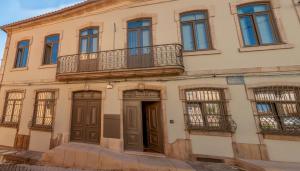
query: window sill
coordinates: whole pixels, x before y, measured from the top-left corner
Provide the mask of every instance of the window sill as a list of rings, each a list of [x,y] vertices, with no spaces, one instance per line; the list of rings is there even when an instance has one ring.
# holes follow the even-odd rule
[[[12,72],[19,71],[23,71],[28,70],[28,67],[25,67],[21,68],[14,68],[10,71]]]
[[[52,68],[56,68],[57,66],[57,64],[50,64],[48,65],[42,65],[38,68],[41,69],[45,69]]]
[[[265,134],[263,135],[264,139],[274,140],[289,141],[300,141],[300,136],[283,135],[277,135]]]
[[[30,129],[34,131],[39,131],[48,132],[52,132],[52,128],[48,127],[31,127]]]
[[[188,52],[183,52],[183,56],[191,56],[206,55],[220,54],[223,52],[220,50],[208,50],[204,51],[200,51]]]
[[[18,126],[18,124],[16,123],[2,123],[1,122],[0,127],[13,128],[17,128]]]
[[[271,45],[265,46],[249,47],[245,47],[239,48],[240,53],[241,52],[245,52],[260,51],[274,50],[285,49],[290,49],[294,47],[292,44],[279,44],[277,45]]]
[[[215,131],[209,131],[195,130],[191,130],[188,132],[192,135],[200,135],[209,136],[213,136],[228,137],[232,137],[232,133],[231,132]]]

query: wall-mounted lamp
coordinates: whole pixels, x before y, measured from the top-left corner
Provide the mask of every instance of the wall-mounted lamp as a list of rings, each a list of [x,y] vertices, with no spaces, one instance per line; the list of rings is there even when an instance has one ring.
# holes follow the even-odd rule
[[[108,89],[113,89],[113,86],[111,82],[109,82],[106,87]]]

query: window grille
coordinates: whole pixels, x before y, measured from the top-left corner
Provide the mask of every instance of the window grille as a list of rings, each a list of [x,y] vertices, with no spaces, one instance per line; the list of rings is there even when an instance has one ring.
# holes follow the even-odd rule
[[[185,117],[187,128],[190,130],[218,131],[231,132],[233,131],[234,123],[231,119],[229,115],[227,114],[226,103],[225,97],[224,90],[220,89],[206,88],[199,88],[195,89],[190,89],[185,91]]]
[[[21,114],[21,110],[22,106],[24,93],[22,92],[8,92],[6,96],[5,106],[4,113],[2,117],[1,122],[3,125],[12,126],[17,126],[19,122],[19,118]]]
[[[52,129],[53,121],[54,110],[55,104],[55,92],[53,91],[45,91],[41,92],[38,92],[36,96],[35,108],[34,113],[32,124],[32,128],[43,129]]]
[[[282,87],[276,86],[278,87],[268,87],[258,88],[254,89],[255,104],[256,110],[256,117],[258,121],[261,132],[265,134],[279,134],[296,135],[300,135],[300,87],[286,87],[282,86]]]

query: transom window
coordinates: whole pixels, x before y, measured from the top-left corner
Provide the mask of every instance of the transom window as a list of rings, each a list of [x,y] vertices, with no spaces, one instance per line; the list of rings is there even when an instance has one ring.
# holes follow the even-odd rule
[[[17,50],[15,65],[15,68],[22,68],[27,66],[27,61],[29,50],[29,40],[23,40],[25,41],[21,41],[18,43]]]
[[[17,126],[19,122],[19,118],[21,114],[21,110],[24,96],[24,93],[22,92],[9,92],[8,94],[7,92],[6,98],[4,114],[2,117],[2,121],[1,119],[2,124],[10,126]]]
[[[36,96],[35,108],[32,126],[34,128],[48,129],[52,129],[53,119],[55,103],[55,91],[44,91],[42,92],[38,92]]]
[[[206,88],[198,88],[196,89],[190,89],[185,91],[185,107],[186,109],[185,114],[186,118],[186,122],[188,129],[204,130],[211,131],[232,131],[229,122],[229,116],[227,115],[225,95],[223,89]]]
[[[47,36],[45,39],[44,55],[43,64],[45,65],[52,64],[56,64],[57,62],[58,53],[59,47],[59,36],[58,34],[56,35]]]
[[[186,51],[197,51],[211,49],[212,47],[210,39],[210,35],[208,17],[208,12],[206,11],[195,11],[193,12],[183,13],[181,16],[181,29],[182,39],[185,52]]]
[[[255,102],[256,106],[257,116],[260,126],[262,133],[289,134],[300,134],[300,88],[296,87],[265,87],[261,88],[254,89]]]
[[[238,7],[237,11],[238,11],[239,20],[242,33],[243,36],[244,46],[257,46],[266,45],[277,44],[280,42],[277,29],[276,26],[272,13],[270,5],[267,3],[263,3],[261,4],[251,4],[245,5]]]
[[[80,31],[80,53],[90,53],[97,52],[98,50],[98,46],[99,32],[99,28],[95,27],[91,27],[93,28],[87,28]]]

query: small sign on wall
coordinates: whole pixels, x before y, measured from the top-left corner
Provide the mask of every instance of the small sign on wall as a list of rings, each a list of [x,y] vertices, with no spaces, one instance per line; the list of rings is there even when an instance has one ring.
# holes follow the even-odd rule
[[[227,84],[230,85],[244,85],[245,84],[244,77],[245,76],[228,76],[230,77],[226,77],[227,81]]]

